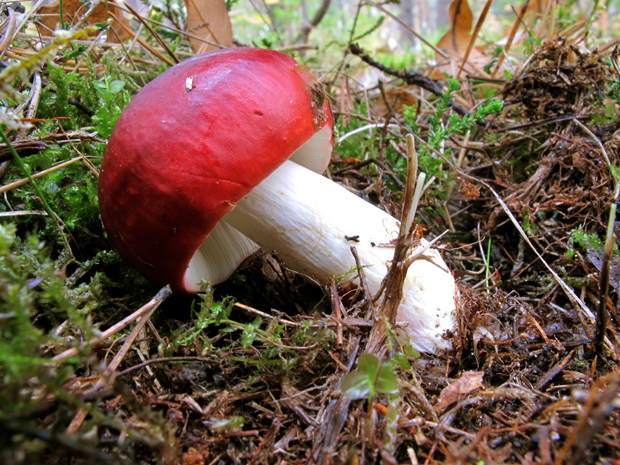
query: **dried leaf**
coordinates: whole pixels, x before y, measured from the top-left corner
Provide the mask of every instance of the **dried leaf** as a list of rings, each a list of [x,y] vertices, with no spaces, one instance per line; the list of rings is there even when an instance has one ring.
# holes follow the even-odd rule
[[[190,34],[227,47],[231,47],[233,38],[232,31],[232,27],[225,1],[223,0],[185,0],[187,11],[187,30]],[[190,37],[190,41],[194,51],[197,54],[219,49],[217,47],[204,42]]]
[[[528,8],[532,15],[534,15],[537,17],[543,14],[543,13],[547,8],[547,6],[549,2],[549,0],[530,0],[529,8]]]
[[[373,108],[373,114],[380,116],[385,116],[390,110],[401,115],[403,113],[405,106],[414,106],[417,104],[417,100],[410,91],[404,88],[394,88],[386,91],[384,96],[388,99],[389,109],[383,98],[379,99]]]
[[[473,22],[473,14],[468,4],[467,0],[453,0],[449,8],[450,28],[448,32],[439,40],[437,47],[445,52],[450,58],[453,63],[445,64],[445,60],[441,55],[436,54],[436,59],[437,63],[444,63],[435,70],[435,77],[442,78],[444,72],[450,76],[456,76],[467,50],[469,44],[471,40],[471,33]],[[486,63],[486,57],[478,50],[474,48],[469,55],[466,68],[473,68],[476,73],[485,74],[480,70]]]
[[[482,380],[484,376],[484,372],[464,372],[460,378],[442,390],[439,397],[439,401],[435,408],[437,411],[441,411],[453,403],[457,402],[476,390],[481,389],[483,386]]]
[[[60,17],[59,0],[46,0],[36,12],[41,15],[36,24],[39,33],[44,36],[50,36],[52,31],[56,30],[60,25]],[[87,20],[87,24],[101,23],[105,21],[110,17],[108,13],[112,12],[124,22],[129,24],[124,12],[119,9],[112,3],[102,2],[90,15]],[[65,23],[73,24],[89,9],[89,3],[83,3],[78,0],[63,0],[63,19]],[[114,42],[117,40],[123,41],[130,37],[120,26],[117,25],[112,27],[117,35],[112,32],[109,33],[109,41]]]

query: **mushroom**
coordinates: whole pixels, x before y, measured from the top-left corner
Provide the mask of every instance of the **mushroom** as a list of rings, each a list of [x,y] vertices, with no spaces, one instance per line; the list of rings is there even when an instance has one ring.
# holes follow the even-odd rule
[[[177,292],[196,293],[203,278],[216,285],[229,277],[243,259],[261,247],[278,251],[289,267],[324,282],[335,274],[354,279],[351,244],[357,248],[371,292],[377,292],[395,250],[389,245],[399,234],[399,221],[323,176],[332,151],[332,114],[321,85],[308,68],[280,52],[251,48],[233,48],[193,57],[167,70],[142,89],[121,116],[110,139],[101,168],[99,190],[101,216],[109,237],[121,255],[148,279],[161,285],[168,284]],[[438,251],[430,249],[409,268],[396,321],[403,322],[416,349],[433,352],[450,346],[441,336],[454,328],[456,285]]]

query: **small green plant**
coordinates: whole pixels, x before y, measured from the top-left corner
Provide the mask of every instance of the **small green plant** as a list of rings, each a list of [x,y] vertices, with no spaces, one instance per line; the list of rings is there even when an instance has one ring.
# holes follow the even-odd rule
[[[117,98],[125,86],[126,82],[119,80],[113,80],[107,75],[103,81],[94,81],[93,85],[101,102],[97,111],[93,117],[93,119],[99,132],[102,137],[109,138],[116,123],[122,111],[127,104],[129,100],[123,101],[119,106],[116,103]]]
[[[246,325],[242,333],[241,346],[245,349],[249,348],[254,342],[258,336],[257,332],[260,328],[262,321],[262,317],[256,317],[253,322]]]
[[[407,340],[406,344],[402,344],[398,341],[401,350],[393,352],[393,357],[394,363],[404,370],[411,370],[412,366],[408,359],[412,358],[416,359],[420,357],[420,352],[418,351],[409,343],[408,336],[406,336]]]
[[[579,228],[571,231],[567,244],[568,248],[566,254],[568,258],[572,258],[576,255],[575,244],[578,245],[589,253],[602,258],[604,244],[600,238],[595,234],[586,233],[583,229]],[[613,260],[620,260],[620,251],[616,242],[613,253]]]
[[[362,354],[358,360],[358,369],[346,375],[341,386],[341,390],[344,396],[352,400],[356,400],[368,397],[368,406],[366,424],[366,432],[365,436],[368,441],[371,438],[372,428],[371,416],[373,408],[373,401],[377,394],[396,394],[398,391],[398,382],[394,372],[394,368],[391,362],[381,362],[375,355],[369,354]]]
[[[88,46],[84,44],[80,45],[76,45],[72,42],[69,44],[70,48],[66,50],[62,53],[63,58],[67,60],[71,59],[75,59],[80,56],[84,54],[87,50]]]
[[[352,400],[362,399],[368,397],[370,402],[379,392],[384,394],[397,392],[398,388],[398,383],[394,373],[394,369],[391,362],[385,362],[381,363],[375,355],[369,354],[362,354],[358,360],[358,369],[348,374],[344,379],[342,383],[341,390],[346,397]]]
[[[44,388],[52,392],[62,391],[62,385],[74,371],[70,366],[60,367],[47,356],[42,355],[41,347],[60,343],[55,334],[49,334],[35,323],[34,317],[41,309],[51,309],[47,318],[67,319],[72,332],[81,337],[90,338],[92,334],[86,319],[77,312],[75,308],[66,298],[63,280],[55,273],[56,266],[47,256],[48,252],[44,244],[34,235],[30,235],[24,242],[16,236],[16,229],[13,224],[0,224],[0,318],[0,371],[2,375],[2,388],[0,392],[0,416],[12,412],[27,411],[39,402],[34,394],[35,390]]]
[[[440,167],[445,161],[433,151],[441,151],[442,145],[453,133],[462,135],[473,128],[477,123],[483,121],[487,116],[498,113],[504,107],[500,100],[488,100],[479,106],[475,114],[462,117],[453,113],[444,124],[443,117],[450,109],[450,101],[453,95],[459,88],[458,80],[451,80],[448,84],[448,91],[439,98],[434,106],[434,112],[429,121],[428,146],[421,146],[418,150],[418,157],[420,170],[426,173],[428,178],[436,176],[441,180],[447,180],[447,172],[441,172]],[[414,119],[416,108],[412,106],[405,108],[404,115],[406,123],[410,126],[415,134],[420,135],[420,130]],[[447,149],[443,155],[448,159],[451,152]]]
[[[173,342],[169,348],[173,352],[178,346],[188,345],[198,338],[205,344],[209,342],[203,335],[203,331],[212,325],[218,326],[223,324],[229,319],[235,301],[231,298],[226,298],[221,301],[215,301],[213,294],[213,289],[208,282],[202,282],[202,291],[199,295],[201,299],[199,309],[193,311],[193,323],[189,329],[184,328],[173,337]]]

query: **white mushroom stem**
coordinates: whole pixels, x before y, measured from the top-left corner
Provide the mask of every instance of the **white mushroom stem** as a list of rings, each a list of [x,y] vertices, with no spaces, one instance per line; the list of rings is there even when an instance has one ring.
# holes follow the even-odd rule
[[[236,208],[224,217],[225,221],[267,250],[276,249],[289,267],[324,282],[333,275],[344,275],[356,266],[350,248],[353,244],[357,249],[371,293],[377,292],[393,257],[394,249],[389,243],[397,238],[400,225],[396,219],[333,182],[291,161],[287,161],[237,204]],[[397,314],[397,322],[404,325],[411,338],[412,345],[419,350],[432,353],[450,346],[442,336],[447,330],[453,330],[455,325],[456,289],[455,282],[438,252],[431,249],[413,263],[408,272],[403,291],[403,298]],[[345,280],[355,279],[356,274],[351,272]],[[358,242],[345,239],[358,236]]]

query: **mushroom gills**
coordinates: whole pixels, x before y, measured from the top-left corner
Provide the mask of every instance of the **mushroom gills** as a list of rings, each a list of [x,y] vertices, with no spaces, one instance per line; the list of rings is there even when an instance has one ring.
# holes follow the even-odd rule
[[[239,202],[235,208],[224,216],[224,221],[267,250],[276,250],[290,268],[315,278],[324,283],[333,275],[345,275],[344,281],[354,280],[357,274],[351,271],[355,265],[350,246],[356,246],[371,293],[377,293],[395,252],[390,243],[398,237],[400,223],[393,217],[326,178],[291,161],[287,161]],[[422,351],[431,352],[450,347],[449,342],[442,337],[446,330],[454,330],[457,291],[455,281],[438,252],[431,249],[409,267],[404,286],[403,297],[397,315],[397,323],[403,323],[414,347]],[[346,239],[357,236],[357,242]]]
[[[231,275],[243,260],[260,248],[257,244],[222,220],[215,227],[191,259],[185,274],[185,282],[194,287],[198,287],[203,279],[207,279],[213,285],[223,282]]]
[[[332,140],[333,134],[331,128],[325,127],[320,130],[291,156],[289,160],[315,172],[321,174],[325,171],[330,161],[330,157],[332,149]]]

